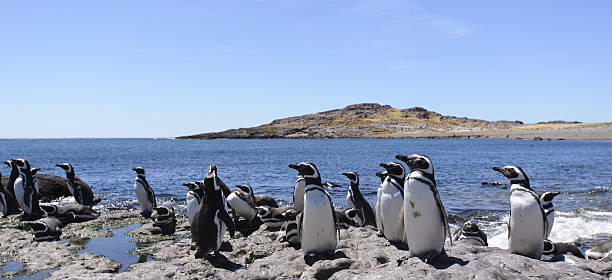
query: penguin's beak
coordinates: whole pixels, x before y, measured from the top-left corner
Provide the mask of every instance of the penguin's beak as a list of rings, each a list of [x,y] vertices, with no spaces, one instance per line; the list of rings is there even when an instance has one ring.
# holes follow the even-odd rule
[[[559,192],[552,192],[551,194],[553,198],[561,193]]]
[[[65,164],[56,164],[56,166],[61,168],[65,170],[69,169],[67,168],[69,167]]]
[[[5,164],[10,167],[10,161],[8,160],[3,162],[5,163],[3,164]]]
[[[297,164],[289,164],[288,167],[293,169],[297,170],[299,169],[299,165]]]
[[[395,158],[401,161],[407,163],[405,162],[409,161],[409,157],[405,155],[399,155],[399,154],[395,156]]]
[[[502,173],[503,173],[503,167],[493,167],[492,170]]]
[[[345,172],[341,174],[345,176],[348,177],[350,173],[346,172]]]
[[[384,163],[380,163],[379,165],[384,168],[386,169],[390,166],[388,164]]]
[[[137,168],[133,168],[130,170],[137,171]]]

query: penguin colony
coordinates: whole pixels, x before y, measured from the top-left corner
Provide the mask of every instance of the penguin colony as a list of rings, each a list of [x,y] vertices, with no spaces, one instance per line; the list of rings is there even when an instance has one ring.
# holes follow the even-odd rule
[[[432,161],[425,154],[396,155],[397,162],[380,163],[381,171],[376,173],[382,182],[378,188],[375,207],[372,208],[359,189],[359,175],[355,172],[342,173],[349,181],[346,199],[349,208],[337,210],[326,188],[341,187],[332,183],[322,183],[318,168],[311,162],[290,163],[288,167],[298,172],[293,191],[293,206],[280,207],[273,197],[255,193],[250,185],[240,185],[233,191],[218,177],[216,164],[211,165],[203,180],[186,182],[186,210],[191,229],[192,249],[196,258],[208,258],[218,256],[227,230],[232,238],[237,230],[248,235],[263,224],[270,230],[281,230],[283,239],[294,247],[303,249],[304,255],[334,255],[340,236],[340,229],[351,227],[371,227],[391,242],[407,246],[410,255],[429,263],[444,253],[445,240],[467,243],[480,246],[488,246],[486,235],[473,220],[466,222],[451,235],[446,212],[438,192]],[[91,187],[78,177],[71,163],[62,163],[55,165],[65,171],[67,186],[77,204],[61,206],[39,204],[40,191],[36,178],[37,168],[32,168],[26,159],[11,159],[4,162],[11,170],[7,186],[0,184],[0,213],[4,216],[22,213],[22,220],[31,221],[27,226],[36,242],[59,240],[63,226],[69,223],[80,222],[96,219],[100,214],[91,208],[102,200],[95,196]],[[559,192],[545,192],[538,196],[531,187],[526,173],[518,166],[492,167],[510,180],[510,215],[508,223],[509,252],[537,259],[546,254],[570,252],[581,257],[585,256],[573,245],[548,241],[554,220],[553,199]],[[136,176],[133,189],[143,217],[151,219],[161,234],[173,234],[177,225],[173,206],[157,204],[154,189],[148,184],[144,167],[135,167]]]

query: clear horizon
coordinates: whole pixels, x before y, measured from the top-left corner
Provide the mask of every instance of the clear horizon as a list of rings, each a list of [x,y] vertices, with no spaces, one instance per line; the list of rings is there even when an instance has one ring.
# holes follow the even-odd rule
[[[562,2],[557,1],[496,3],[485,1],[464,2],[400,1],[355,1],[349,2],[252,0],[185,3],[155,1],[55,2],[0,2],[0,112],[4,117],[0,138],[163,138],[261,125],[276,119],[320,112],[358,103],[377,103],[401,109],[418,106],[441,114],[489,120],[518,120],[528,123],[557,120],[589,122],[611,122],[612,37],[608,36],[612,20],[609,16],[612,5],[610,1]]]

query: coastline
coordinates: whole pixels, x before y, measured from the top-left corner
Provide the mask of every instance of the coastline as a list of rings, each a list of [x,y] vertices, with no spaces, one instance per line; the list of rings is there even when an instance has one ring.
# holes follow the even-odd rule
[[[303,256],[303,252],[282,241],[282,232],[272,231],[263,226],[247,237],[239,233],[232,239],[226,234],[220,257],[209,260],[195,259],[190,249],[189,226],[184,216],[179,216],[175,235],[152,234],[152,222],[141,218],[137,211],[122,210],[108,213],[95,220],[78,224],[71,224],[64,229],[62,241],[42,242],[32,242],[30,233],[21,229],[23,223],[10,219],[3,219],[0,231],[0,253],[2,264],[17,267],[19,271],[12,271],[3,267],[1,277],[30,277],[37,275],[51,279],[81,278],[116,279],[138,279],[149,278],[153,275],[160,279],[209,278],[222,279],[352,279],[356,277],[388,279],[417,278],[516,278],[525,277],[603,279],[612,276],[612,262],[580,259],[570,254],[546,256],[540,261],[513,254],[500,248],[478,246],[457,242],[453,245],[446,243],[447,256],[429,265],[416,258],[409,258],[407,250],[395,246],[385,239],[377,236],[375,229],[371,227],[342,229],[337,249],[333,256],[312,258]],[[113,248],[113,242],[133,242],[133,247],[128,254],[139,256],[128,260],[100,254],[91,245],[92,240],[107,241],[106,247]]]

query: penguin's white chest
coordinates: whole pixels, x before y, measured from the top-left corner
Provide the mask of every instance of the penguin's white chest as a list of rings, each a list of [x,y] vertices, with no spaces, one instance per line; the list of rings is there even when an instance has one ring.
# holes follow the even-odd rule
[[[430,186],[425,183],[409,178],[406,182],[405,186],[404,207],[404,226],[406,237],[410,252],[414,255],[420,256],[426,254],[434,250],[439,253],[442,251],[446,235],[445,232],[444,222],[441,215],[441,209],[438,208],[434,194],[431,190]]]
[[[398,188],[389,181],[391,180],[385,180],[381,189],[380,207],[379,209],[381,213],[381,221],[383,229],[383,232],[386,238],[391,241],[404,241],[403,230],[398,228],[398,217],[404,202],[402,195]]]
[[[255,217],[257,213],[255,209],[244,200],[235,193],[233,192],[227,197],[227,201],[231,208],[235,210],[238,215],[244,218],[249,221],[252,221]]]
[[[294,207],[301,211],[304,209],[304,196],[306,183],[304,179],[298,179],[295,184],[294,189],[293,199]]]
[[[23,181],[21,177],[20,177],[18,178],[17,178],[14,184],[14,186],[15,196],[20,208],[25,212],[27,213],[31,213],[31,205],[26,205],[25,202],[25,186]]]
[[[548,238],[551,232],[554,222],[554,211],[552,211],[546,216],[547,218],[547,224],[545,238],[546,239]],[[548,210],[548,211],[552,210],[552,208]]]
[[[349,191],[348,189],[347,194],[346,200],[347,204],[350,207],[348,208],[353,208],[357,209],[357,207],[353,201],[353,197],[352,192],[349,187]]]
[[[382,188],[382,184],[381,184],[378,189],[377,192],[377,198],[375,208],[375,218],[376,226],[379,232],[383,232],[381,209],[381,200]]]
[[[332,212],[333,207],[327,196],[322,190],[315,189],[305,193],[302,227],[302,238],[301,245],[305,254],[314,253],[334,253],[337,243],[337,234],[336,227]]]
[[[510,253],[515,253],[534,258],[540,259],[543,251],[543,239],[545,232],[544,221],[538,200],[535,200],[529,193],[522,191],[515,191],[510,195],[511,213],[509,223],[510,228],[509,241],[509,249]]]
[[[153,205],[152,201],[149,200],[148,194],[146,190],[144,185],[137,180],[134,185],[134,190],[141,209],[143,211],[147,211],[152,212],[153,210]]]
[[[200,202],[200,201],[197,195],[190,191],[189,191],[186,196],[186,207],[189,221],[190,225],[193,223],[193,218]]]

